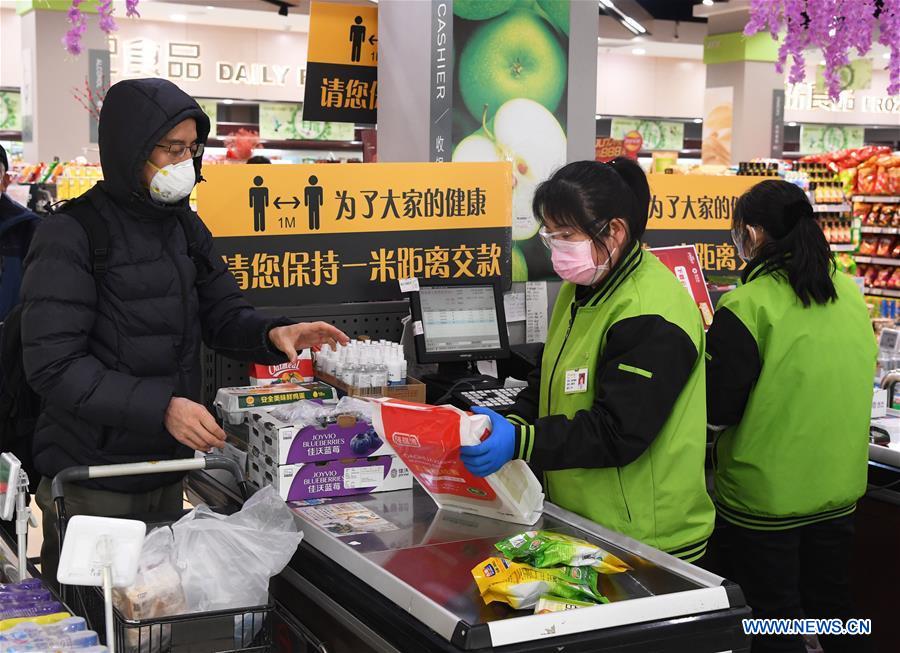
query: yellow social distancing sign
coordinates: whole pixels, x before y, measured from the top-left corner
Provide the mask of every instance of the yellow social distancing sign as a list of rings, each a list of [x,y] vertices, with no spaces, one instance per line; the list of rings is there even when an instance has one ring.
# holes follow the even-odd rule
[[[263,165],[213,165],[204,168],[205,182],[198,186],[198,212],[215,237],[230,237],[401,232],[511,227],[512,179],[511,163],[503,162],[486,163],[406,163]]]

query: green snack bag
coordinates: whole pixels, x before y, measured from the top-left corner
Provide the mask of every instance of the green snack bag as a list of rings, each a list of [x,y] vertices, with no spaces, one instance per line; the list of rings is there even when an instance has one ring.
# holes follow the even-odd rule
[[[550,595],[542,595],[538,601],[534,610],[534,614],[544,614],[556,612],[560,612],[587,607],[593,607],[596,603],[587,602]]]
[[[506,603],[515,609],[528,609],[536,606],[541,596],[548,594],[570,601],[590,602],[594,604],[610,602],[600,592],[598,586],[598,572],[590,567],[563,567],[551,569],[537,569],[528,565],[509,561],[502,558],[495,557],[487,559],[471,571],[484,602],[488,604],[496,601]]]
[[[505,556],[513,560],[526,563],[538,568],[545,568],[561,565],[573,567],[592,567],[599,572],[608,574],[625,572],[631,569],[626,563],[605,550],[584,540],[567,535],[545,531],[530,531],[512,537],[495,544],[495,548]]]

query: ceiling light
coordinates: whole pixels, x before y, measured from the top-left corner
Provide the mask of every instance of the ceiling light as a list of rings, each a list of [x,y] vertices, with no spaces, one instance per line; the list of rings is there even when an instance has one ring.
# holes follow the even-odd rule
[[[171,20],[177,22],[185,22],[187,17],[183,14],[171,14],[170,17]]]
[[[638,22],[629,16],[623,15],[621,20],[624,24],[632,26],[635,29],[641,34],[646,33],[646,29]]]
[[[214,9],[214,7],[212,6],[206,6],[206,9],[209,11],[213,11]]]
[[[714,0],[703,0],[703,2],[702,4],[706,6],[713,6],[714,4]]]
[[[223,103],[227,105],[231,105],[235,102],[234,101],[233,99],[227,99],[223,100]]]
[[[882,54],[882,58],[885,59],[890,59],[890,52],[886,52]]]
[[[623,12],[613,4],[612,0],[599,0],[599,4],[605,14],[614,18],[635,35],[642,35],[648,33],[645,27],[637,21]]]
[[[646,53],[646,49],[642,48],[633,48],[631,52],[632,52],[632,54],[640,56],[641,55],[645,55]]]
[[[693,118],[693,123],[700,124],[704,121],[703,120],[702,118],[695,118],[694,120]]]
[[[796,122],[791,121],[793,122],[787,122],[787,126],[791,127],[795,127],[799,124]]]

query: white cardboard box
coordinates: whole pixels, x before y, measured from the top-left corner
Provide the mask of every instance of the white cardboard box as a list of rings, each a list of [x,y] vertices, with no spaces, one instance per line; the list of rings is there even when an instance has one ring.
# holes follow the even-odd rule
[[[350,458],[361,458],[396,454],[393,448],[378,437],[371,422],[353,420],[352,424],[343,425],[336,423],[325,427],[309,426],[299,426],[280,420],[266,411],[251,411],[248,415],[250,448],[254,447],[263,455],[271,458],[280,465],[327,461]]]
[[[316,463],[304,463],[292,465],[269,465],[270,460],[250,460],[251,474],[257,476],[255,481],[258,486],[273,485],[285,501],[296,501],[329,497],[361,495],[377,492],[412,489],[413,474],[398,456],[379,456],[374,458],[339,460]]]

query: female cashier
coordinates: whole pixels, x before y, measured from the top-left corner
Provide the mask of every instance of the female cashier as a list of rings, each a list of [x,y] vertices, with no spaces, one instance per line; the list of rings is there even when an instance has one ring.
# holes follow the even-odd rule
[[[480,445],[462,448],[461,456],[469,471],[480,476],[490,475],[512,458],[524,459],[544,475],[545,490],[550,501],[600,524],[691,562],[703,557],[714,523],[714,509],[705,487],[704,466],[706,428],[704,349],[704,333],[699,310],[673,274],[640,245],[648,217],[649,189],[644,173],[636,163],[618,158],[609,164],[586,161],[566,165],[538,187],[533,202],[534,215],[542,222],[541,236],[550,249],[554,270],[564,280],[551,319],[543,357],[507,419],[485,408],[475,409],[492,419],[492,434]]]
[[[750,260],[743,274],[744,285],[722,297],[708,335],[709,355],[707,366],[709,422],[718,433],[713,450],[716,502],[722,526],[716,534],[725,575],[740,585],[757,618],[849,618],[849,581],[854,509],[867,484],[868,439],[876,349],[867,309],[859,289],[849,276],[836,272],[831,251],[803,190],[787,182],[770,179],[753,187],[740,198],[735,208],[732,235],[741,258]],[[753,651],[805,651],[800,636],[754,638]],[[855,637],[843,642],[820,636],[825,651],[862,650],[866,637]]]

